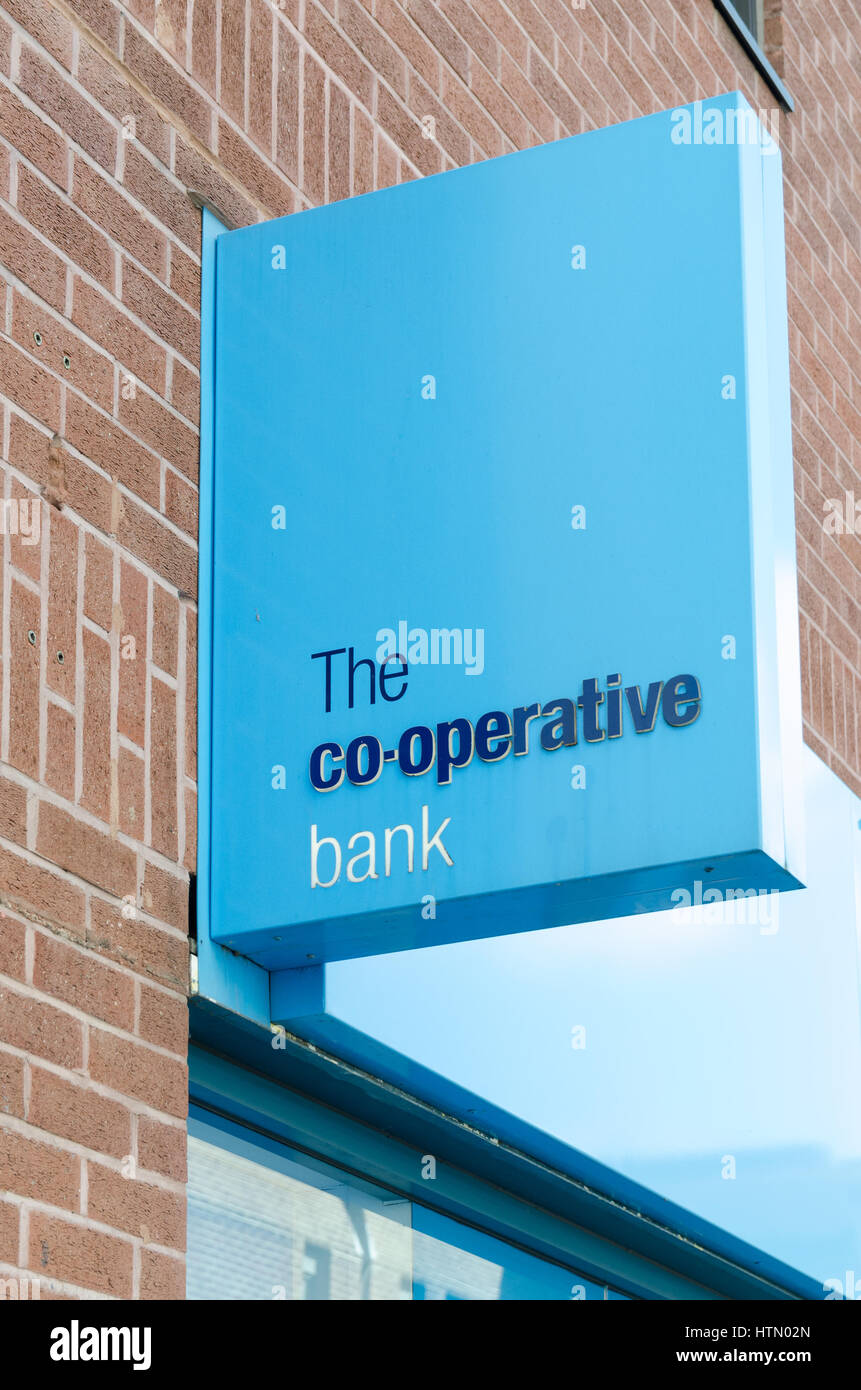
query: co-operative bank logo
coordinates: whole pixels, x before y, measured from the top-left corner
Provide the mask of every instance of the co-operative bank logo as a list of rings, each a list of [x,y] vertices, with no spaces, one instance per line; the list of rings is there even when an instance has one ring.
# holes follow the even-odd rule
[[[311,785],[318,793],[332,793],[347,784],[363,788],[378,782],[387,764],[396,765],[401,774],[416,779],[433,774],[437,787],[450,786],[454,773],[468,768],[475,758],[488,765],[529,755],[531,746],[549,754],[582,741],[592,744],[621,738],[628,729],[638,736],[654,732],[659,715],[670,728],[690,727],[701,713],[702,693],[698,677],[688,672],[646,684],[624,684],[621,671],[600,678],[595,676],[584,677],[578,694],[563,694],[511,708],[491,708],[476,718],[460,715],[431,724],[408,724],[395,740],[383,740],[373,732],[362,733],[345,743],[332,737],[316,745],[309,755],[308,772]],[[332,714],[338,690],[347,709],[355,709],[360,675],[370,705],[398,702],[407,694],[410,662],[388,648],[396,640],[394,630],[386,630],[383,660],[357,657],[354,647],[339,647],[313,653],[310,659],[323,663],[325,714]],[[333,836],[319,837],[317,824],[311,826],[311,887],[331,887],[340,877],[342,857],[340,842]],[[375,831],[362,829],[350,837],[346,848],[358,851],[347,864],[347,878],[351,883],[378,878]],[[422,870],[428,869],[431,849],[436,849],[447,866],[454,862],[441,837],[451,818],[447,816],[432,837],[429,832],[428,805],[421,806]],[[324,844],[332,851],[334,872],[325,879],[320,876],[317,860]],[[385,877],[391,874],[391,848],[394,831],[386,829],[381,863]],[[403,824],[407,872],[414,869],[413,828]]]

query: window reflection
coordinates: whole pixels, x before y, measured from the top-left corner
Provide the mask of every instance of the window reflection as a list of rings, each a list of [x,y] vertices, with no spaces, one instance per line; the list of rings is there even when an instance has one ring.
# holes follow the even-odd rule
[[[239,1127],[192,1118],[189,1128],[188,1298],[202,1300],[585,1300],[623,1297],[581,1276],[347,1174],[270,1142],[248,1137]]]

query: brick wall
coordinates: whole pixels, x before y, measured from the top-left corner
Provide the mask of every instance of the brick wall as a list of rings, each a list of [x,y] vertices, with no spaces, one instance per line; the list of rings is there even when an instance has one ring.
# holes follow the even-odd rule
[[[0,698],[0,1277],[26,1270],[43,1281],[43,1295],[182,1296],[188,875],[195,857],[195,633],[198,381],[199,212],[189,192],[208,201],[229,225],[241,225],[739,87],[759,109],[777,102],[709,0],[587,0],[582,10],[557,0],[405,0],[131,0],[8,0],[0,8],[0,374],[6,512]],[[860,487],[859,354],[861,303],[861,21],[851,0],[767,0],[767,49],[797,100],[796,114],[780,117],[785,169],[806,734],[811,746],[859,792],[861,541],[823,532],[823,501]],[[421,133],[432,115],[436,139]]]

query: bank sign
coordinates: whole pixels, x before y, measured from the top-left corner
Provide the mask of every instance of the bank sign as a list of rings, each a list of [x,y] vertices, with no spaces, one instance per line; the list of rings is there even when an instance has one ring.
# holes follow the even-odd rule
[[[659,909],[679,901],[679,890],[712,895],[799,886],[798,829],[790,809],[800,728],[780,161],[771,136],[737,95],[613,127],[220,236],[216,243],[212,485],[210,915],[213,939],[267,967],[279,968]]]

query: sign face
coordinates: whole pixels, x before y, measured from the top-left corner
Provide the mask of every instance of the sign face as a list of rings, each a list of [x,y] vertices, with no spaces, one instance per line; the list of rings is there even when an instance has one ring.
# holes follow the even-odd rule
[[[788,786],[800,725],[779,155],[738,94],[570,139],[221,236],[216,240],[210,909],[213,939],[272,969],[670,907],[680,896],[799,887]]]

